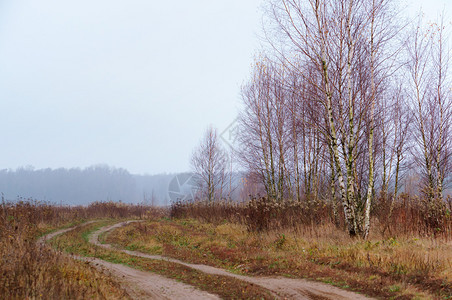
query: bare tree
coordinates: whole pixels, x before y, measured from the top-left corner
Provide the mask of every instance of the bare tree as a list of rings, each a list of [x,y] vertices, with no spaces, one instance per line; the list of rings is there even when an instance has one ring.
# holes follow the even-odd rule
[[[351,236],[360,235],[367,239],[371,226],[371,213],[377,194],[384,201],[391,201],[387,216],[390,220],[399,189],[401,171],[407,164],[408,149],[414,149],[413,158],[425,174],[425,194],[430,203],[437,198],[441,204],[444,187],[451,169],[451,127],[452,107],[449,71],[450,53],[447,48],[444,24],[432,24],[427,34],[419,26],[406,42],[396,37],[406,28],[397,23],[392,0],[269,0],[269,13],[271,22],[267,22],[266,33],[273,51],[261,56],[255,63],[250,81],[241,89],[244,108],[240,118],[241,122],[239,160],[248,172],[248,178],[258,181],[257,187],[263,186],[269,199],[306,201],[307,205],[330,199],[336,225],[339,218],[338,203],[342,204],[347,230]],[[408,45],[408,55],[403,55],[403,45]]]
[[[450,135],[451,128],[450,120],[452,116],[452,106],[450,84],[448,76],[448,67],[450,59],[450,52],[447,48],[444,23],[431,24],[425,30],[420,17],[408,44],[408,53],[410,62],[408,66],[410,89],[409,93],[416,134],[413,135],[415,147],[413,157],[423,176],[422,185],[422,191],[427,199],[428,217],[434,226],[437,214],[441,214],[441,208],[443,204],[443,187],[446,174],[450,171],[450,154],[452,150]]]
[[[388,162],[389,170],[387,171],[386,157],[383,154],[383,162],[384,166],[382,191],[386,196],[390,175],[386,178],[386,174],[393,174],[394,182],[394,188],[388,215],[388,222],[384,229],[386,229],[392,216],[395,202],[397,199],[399,188],[399,182],[402,165],[402,161],[409,149],[409,141],[411,136],[409,130],[412,124],[412,118],[407,101],[406,93],[400,85],[399,88],[394,91],[393,106],[391,112],[392,130],[392,139],[393,141],[390,150],[391,155]]]
[[[287,113],[286,104],[288,100],[283,85],[285,76],[280,66],[266,58],[256,61],[252,81],[242,88],[242,98],[246,107],[240,116],[240,121],[242,129],[239,137],[242,147],[239,151],[239,159],[246,169],[256,174],[251,178],[259,178],[265,188],[267,194],[270,199],[281,201],[286,196],[291,197],[291,182],[288,167],[287,155],[289,148],[290,133],[289,129],[290,123]]]
[[[194,151],[191,158],[191,167],[196,176],[195,176],[201,196],[211,204],[216,199],[223,197],[228,185],[228,159],[227,154],[221,145],[218,137],[217,130],[210,126],[206,131],[198,147]]]
[[[283,45],[273,45],[283,61],[292,68],[296,74],[310,85],[311,94],[318,97],[311,97],[308,101],[317,101],[326,126],[316,128],[323,136],[334,165],[333,177],[337,179],[347,224],[350,235],[362,234],[367,237],[370,226],[370,215],[374,186],[375,152],[377,148],[375,142],[376,114],[383,94],[385,80],[391,74],[393,67],[392,60],[396,51],[390,51],[388,46],[397,32],[391,25],[390,0],[353,0],[343,1],[321,0],[277,0],[272,2],[271,11],[272,19],[278,34],[278,44],[282,39]],[[294,60],[292,55],[286,53],[295,53],[298,59]]]

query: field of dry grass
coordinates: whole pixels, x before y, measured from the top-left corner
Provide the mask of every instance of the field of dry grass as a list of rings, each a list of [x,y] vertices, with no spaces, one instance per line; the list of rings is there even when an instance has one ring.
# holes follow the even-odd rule
[[[3,202],[0,207],[0,293],[2,299],[129,299],[127,293],[111,278],[85,263],[74,260],[53,250],[48,246],[39,245],[35,242],[39,236],[61,227],[66,227],[89,219],[103,217],[126,217],[133,218],[159,215],[161,212],[137,206],[129,206],[110,203],[95,203],[87,207],[58,207],[29,201],[14,203]]]
[[[127,225],[112,232],[104,237],[106,242],[119,245],[131,250],[163,255],[194,263],[202,263],[227,269],[237,273],[255,275],[272,275],[292,277],[310,278],[379,298],[410,299],[450,299],[452,292],[452,243],[449,235],[430,237],[423,234],[404,234],[402,225],[398,234],[394,234],[394,228],[390,237],[381,230],[375,230],[370,240],[364,240],[350,237],[342,230],[329,223],[313,225],[303,225],[263,231],[250,231],[248,225],[230,221],[212,222],[201,221],[191,218],[179,218],[179,219],[152,221]]]
[[[29,201],[14,203],[2,202],[0,213],[0,294],[3,299],[127,299],[131,298],[115,279],[84,262],[73,259],[55,249],[71,254],[100,258],[106,261],[122,264],[141,270],[147,270],[180,281],[221,296],[226,299],[271,299],[269,292],[257,286],[229,277],[210,275],[173,263],[162,261],[136,258],[116,251],[103,249],[89,244],[87,240],[91,232],[104,225],[127,219],[144,219],[161,220],[166,214],[165,210],[139,206],[133,206],[111,203],[95,203],[87,207],[60,207]],[[70,227],[80,223],[79,227],[51,240],[49,245],[39,245],[36,238],[61,228]],[[94,223],[83,225],[87,220],[99,220]]]
[[[79,255],[95,257],[149,271],[184,282],[226,298],[269,298],[267,291],[232,278],[208,275],[175,263],[133,257],[117,251],[100,248],[87,243],[88,235],[101,226],[127,219],[145,219],[143,223],[132,223],[100,237],[105,241],[127,249],[176,258],[191,263],[200,263],[227,269],[237,274],[282,276],[313,279],[382,299],[452,299],[452,245],[450,217],[444,221],[445,227],[429,231],[422,223],[421,212],[413,207],[396,206],[393,219],[387,224],[374,217],[371,238],[367,240],[349,237],[341,227],[333,224],[327,207],[316,208],[317,215],[313,218],[305,208],[287,208],[274,214],[244,205],[179,206],[170,218],[165,210],[111,203],[95,203],[87,207],[61,207],[31,202],[3,203],[0,208],[0,294],[6,299],[44,298],[97,299],[128,299],[128,294],[113,278],[83,262],[77,261],[46,246],[35,243],[39,236],[54,230],[93,220],[104,220],[82,226],[50,241],[54,248]]]
[[[53,239],[51,243],[55,248],[64,251],[68,253],[97,258],[110,262],[121,264],[144,271],[149,271],[190,285],[202,290],[218,295],[224,299],[272,299],[268,291],[259,287],[230,277],[206,274],[179,264],[166,261],[135,257],[112,249],[106,249],[93,245],[88,242],[89,235],[101,227],[111,224],[117,223],[119,219],[110,219],[81,226]],[[152,222],[160,222],[156,220]]]

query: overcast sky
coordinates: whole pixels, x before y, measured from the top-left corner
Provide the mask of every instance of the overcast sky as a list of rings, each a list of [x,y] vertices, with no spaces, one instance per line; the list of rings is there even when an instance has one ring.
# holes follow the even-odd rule
[[[212,124],[222,131],[234,120],[240,107],[239,92],[240,86],[248,76],[251,62],[258,46],[261,21],[260,0],[181,0],[165,1],[143,0],[0,0],[0,169],[31,165],[37,168],[82,167],[103,163],[128,169],[131,173],[149,173],[188,171],[190,154],[208,125]],[[427,18],[434,18],[443,7],[452,16],[452,0],[409,1],[405,0],[410,12],[418,11],[423,2]]]

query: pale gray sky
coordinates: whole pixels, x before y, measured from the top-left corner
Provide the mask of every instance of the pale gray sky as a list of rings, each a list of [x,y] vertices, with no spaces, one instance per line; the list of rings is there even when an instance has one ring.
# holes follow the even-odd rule
[[[222,130],[235,119],[240,105],[239,87],[249,74],[249,68],[259,43],[261,13],[259,8],[263,0],[180,0],[166,1],[144,0],[0,0],[0,169],[31,165],[37,168],[82,167],[100,163],[126,168],[133,173],[152,173],[184,171],[188,169],[189,156],[207,126],[212,124]],[[417,11],[422,4],[428,18],[433,18],[443,7],[452,15],[452,0],[406,1],[410,12]]]

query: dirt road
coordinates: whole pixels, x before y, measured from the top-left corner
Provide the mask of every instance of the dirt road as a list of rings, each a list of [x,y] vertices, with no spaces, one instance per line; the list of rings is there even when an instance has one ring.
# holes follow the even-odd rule
[[[334,300],[345,299],[371,299],[362,295],[343,290],[326,284],[300,279],[277,278],[265,277],[253,277],[234,274],[225,270],[205,265],[187,263],[179,260],[157,255],[150,255],[139,252],[120,249],[114,249],[130,255],[159,260],[164,260],[180,264],[200,271],[208,274],[228,276],[247,282],[261,286],[280,296],[285,299],[330,299]],[[103,233],[136,221],[128,221],[109,226],[105,226],[94,233],[90,236],[89,242],[98,246],[112,249],[113,247],[107,244],[101,244],[99,241],[99,235]]]
[[[198,290],[191,286],[150,272],[146,272],[135,269],[119,264],[110,263],[99,259],[76,256],[70,256],[76,259],[86,261],[98,269],[110,274],[115,278],[133,299],[199,299],[203,300],[214,299],[221,299],[216,295],[210,294],[206,292]],[[38,240],[38,243],[42,245],[47,241],[54,237],[67,232],[76,228],[78,226],[64,229],[45,235]],[[84,225],[95,222],[91,221],[83,224]]]

